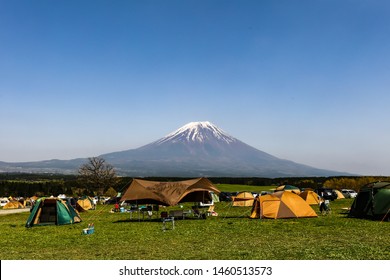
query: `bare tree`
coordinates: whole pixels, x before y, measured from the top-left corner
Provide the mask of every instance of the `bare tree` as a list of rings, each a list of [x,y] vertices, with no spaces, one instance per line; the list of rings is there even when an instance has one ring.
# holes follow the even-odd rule
[[[99,195],[103,194],[104,190],[115,185],[117,182],[117,176],[114,167],[106,162],[105,159],[98,157],[91,157],[93,158],[88,158],[88,162],[80,167],[78,171],[79,175],[79,181],[87,187],[90,192],[94,192],[96,191]]]

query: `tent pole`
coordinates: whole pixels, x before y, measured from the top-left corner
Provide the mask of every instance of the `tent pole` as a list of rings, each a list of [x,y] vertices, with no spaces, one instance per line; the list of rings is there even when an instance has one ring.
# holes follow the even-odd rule
[[[260,207],[259,214],[259,218],[261,221],[262,217],[262,212],[263,206],[262,208],[262,203],[259,203]]]
[[[232,200],[229,204],[228,209],[228,210],[225,214],[224,220],[227,216],[227,212],[230,212],[233,202]]]
[[[390,211],[390,207],[387,212],[384,216],[382,220],[380,221],[383,222],[388,215]]]

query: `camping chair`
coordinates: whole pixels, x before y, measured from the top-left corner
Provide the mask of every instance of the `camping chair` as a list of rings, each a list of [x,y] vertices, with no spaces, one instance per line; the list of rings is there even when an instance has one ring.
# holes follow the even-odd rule
[[[192,212],[194,216],[195,217],[200,218],[201,214],[198,207],[196,206],[192,206]]]
[[[167,222],[171,222],[172,224],[172,229],[174,229],[175,225],[174,221],[174,217],[168,215],[168,212],[164,211],[162,212],[161,212],[160,216],[163,223],[163,225],[162,230],[165,231],[167,229],[166,224]]]
[[[139,209],[138,209],[137,205],[132,205],[129,207],[131,208],[126,211],[130,213],[130,219],[131,221],[133,217],[133,213],[138,213]]]
[[[145,219],[145,213],[150,220],[152,217],[153,212],[152,211],[152,206],[141,206],[139,210],[142,214],[143,219]]]
[[[198,207],[196,206],[192,206],[193,215],[198,218],[201,218],[206,219],[207,216],[206,213],[201,213]]]
[[[158,218],[159,214],[160,208],[158,204],[154,205],[152,207],[152,212],[155,212]]]

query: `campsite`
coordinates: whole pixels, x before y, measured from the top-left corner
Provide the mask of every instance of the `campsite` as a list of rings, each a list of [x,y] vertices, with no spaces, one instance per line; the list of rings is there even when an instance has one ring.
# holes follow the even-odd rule
[[[25,212],[1,216],[0,221],[1,247],[8,248],[0,253],[1,260],[155,260],[292,260],[388,260],[390,256],[388,239],[390,226],[388,222],[366,219],[348,217],[346,209],[350,208],[354,200],[353,198],[335,200],[331,202],[331,213],[321,214],[318,205],[314,204],[310,206],[318,217],[292,218],[288,219],[250,218],[252,206],[233,206],[232,202],[222,201],[214,204],[214,210],[217,215],[208,215],[204,218],[189,214],[183,218],[176,218],[174,229],[169,223],[164,231],[159,213],[144,216],[139,212],[132,213],[125,211],[114,212],[111,205],[97,205],[96,210],[90,210],[79,213],[82,222],[53,226],[41,226],[25,227],[31,212]],[[271,186],[258,186],[220,184],[216,185],[220,191],[250,192],[255,190],[259,192],[270,190]],[[159,211],[178,211],[191,210],[194,203],[184,202],[176,205],[160,206]],[[82,234],[88,224],[94,224],[94,234]]]

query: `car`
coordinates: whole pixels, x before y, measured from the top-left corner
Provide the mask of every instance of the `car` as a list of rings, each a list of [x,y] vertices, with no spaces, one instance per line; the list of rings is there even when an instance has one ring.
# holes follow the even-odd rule
[[[329,200],[333,201],[333,200],[337,199],[338,195],[337,194],[333,189],[329,188],[319,188],[314,191],[314,192],[318,194],[321,198],[325,200]]]
[[[3,198],[0,198],[0,206],[2,207],[6,205],[9,201],[9,199],[5,197],[1,197]]]
[[[342,189],[341,192],[344,196],[346,198],[355,198],[357,196],[357,192],[351,189]]]
[[[8,198],[1,198],[0,202],[0,206],[2,207],[6,205],[9,201]]]

